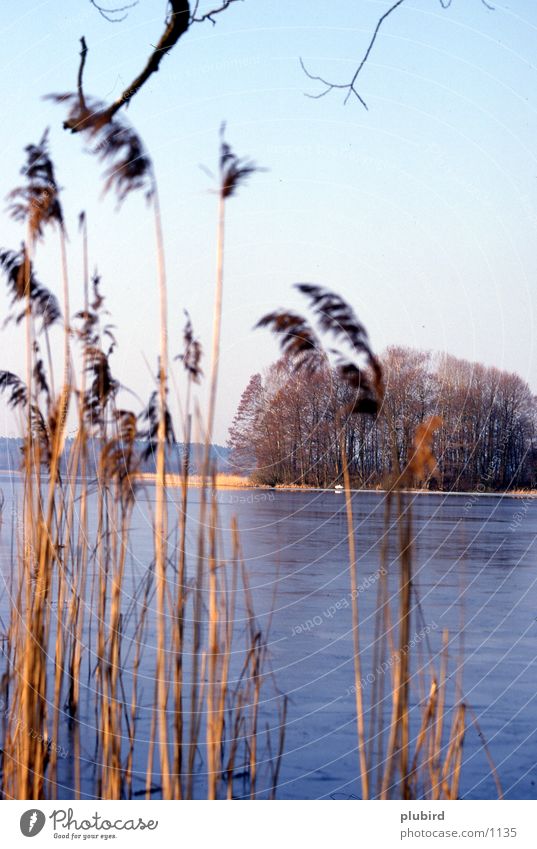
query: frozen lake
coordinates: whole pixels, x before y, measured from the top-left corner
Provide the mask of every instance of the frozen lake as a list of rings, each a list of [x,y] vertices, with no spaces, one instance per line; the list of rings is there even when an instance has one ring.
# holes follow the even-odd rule
[[[358,795],[355,711],[350,597],[344,496],[333,492],[220,490],[217,495],[223,548],[227,547],[231,517],[236,514],[258,619],[269,634],[270,662],[280,691],[289,695],[285,751],[280,776],[279,799],[346,798]],[[413,505],[415,582],[421,603],[421,614],[414,610],[412,632],[427,632],[423,640],[434,654],[438,652],[443,629],[450,629],[450,670],[458,666],[461,630],[464,634],[464,701],[470,706],[485,737],[507,797],[531,800],[537,796],[537,500],[465,495],[424,494],[407,496]],[[383,493],[354,493],[353,503],[359,558],[359,599],[366,673],[373,639],[381,545],[384,532],[384,497]],[[496,790],[479,735],[468,714],[461,785],[462,798],[496,798]],[[128,563],[133,588],[154,555],[147,501],[152,502],[155,492],[150,486],[135,508]],[[5,500],[0,548],[3,576],[8,577],[19,482],[5,474],[0,481]],[[153,690],[150,659],[141,671],[143,687],[139,737],[142,742],[149,725]],[[195,560],[200,490],[190,490],[188,547]],[[90,787],[92,708],[81,719],[85,725],[84,774]],[[396,542],[390,544],[388,585],[395,590],[397,579]],[[62,796],[70,798],[71,771],[68,758],[62,761]],[[10,600],[4,588],[0,610],[5,625]],[[141,755],[135,766],[142,787],[146,760]],[[91,694],[91,663],[86,660],[84,678]],[[170,503],[179,498],[179,490],[170,490]],[[420,696],[416,675],[414,705]],[[154,642],[151,624],[146,642]],[[262,706],[269,717],[271,703]]]

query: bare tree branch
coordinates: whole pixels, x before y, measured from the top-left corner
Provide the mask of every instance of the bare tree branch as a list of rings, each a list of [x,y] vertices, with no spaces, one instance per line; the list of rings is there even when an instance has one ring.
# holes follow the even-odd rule
[[[83,76],[88,50],[84,35],[80,40],[81,46],[80,59],[80,63],[78,75],[78,81],[77,85],[79,98],[80,108],[82,112],[86,112],[86,103],[83,90]]]
[[[221,0],[220,5],[205,13],[199,15],[200,0],[195,0],[193,10],[188,0],[169,0],[170,13],[166,21],[163,33],[141,72],[113,103],[99,111],[91,111],[86,106],[82,81],[87,49],[83,40],[78,80],[78,98],[80,106],[80,114],[72,114],[64,124],[64,128],[69,129],[74,133],[86,130],[91,127],[100,128],[110,123],[118,111],[129,102],[153,74],[157,72],[164,56],[172,49],[193,23],[208,21],[215,25],[215,16],[225,11],[238,0]],[[111,8],[104,8],[95,0],[91,0],[92,4],[104,17],[124,12],[133,7],[138,1],[122,6]],[[114,23],[122,18],[113,18]],[[65,95],[64,100],[71,96]]]
[[[209,20],[214,26],[216,23],[215,16],[224,11],[234,2],[239,2],[239,0],[223,0],[220,6],[211,11],[198,16],[198,12],[200,4],[200,0],[196,0],[194,8],[191,15],[191,23],[201,23]]]
[[[440,4],[441,4],[442,8],[446,9],[449,8],[452,4],[452,0],[439,0]],[[491,11],[495,11],[495,7],[490,4],[487,0],[481,0],[482,4],[489,10]]]
[[[167,21],[163,34],[155,47],[142,71],[112,104],[99,112],[94,112],[84,108],[84,96],[81,81],[81,73],[84,67],[85,55],[81,54],[81,67],[79,71],[79,99],[81,107],[79,115],[74,115],[64,123],[64,128],[69,129],[75,133],[85,130],[92,126],[101,127],[111,122],[114,116],[122,106],[126,105],[147,81],[153,73],[158,71],[161,60],[175,45],[191,24],[190,7],[188,0],[170,0],[171,13]]]
[[[127,11],[137,5],[138,0],[123,6],[112,8],[104,8],[95,0],[90,0],[91,5],[94,6],[102,17],[109,22],[122,22],[127,16]],[[114,15],[118,15],[119,13],[120,17],[111,17]]]
[[[304,64],[302,58],[300,58],[300,63],[303,70],[307,77],[311,80],[320,82],[326,87],[325,90],[315,94],[306,93],[306,96],[312,99],[320,99],[335,89],[347,89],[348,92],[345,98],[344,103],[346,104],[351,94],[354,94],[367,111],[368,107],[365,101],[354,87],[354,83],[344,84],[338,84],[332,83],[319,76],[310,73]]]
[[[307,95],[317,100],[336,89],[348,91],[347,92],[344,102],[345,105],[353,94],[367,110],[368,107],[365,101],[358,92],[355,87],[358,77],[369,57],[383,23],[393,12],[405,2],[405,0],[397,0],[379,19],[365,53],[361,61],[350,82],[345,84],[339,84],[330,82],[321,77],[312,75],[306,68],[302,60],[300,60],[303,69],[309,79],[315,80],[321,82],[326,88],[324,91],[316,95]]]
[[[346,83],[335,83],[328,80],[321,76],[312,74],[306,67],[301,57],[300,63],[303,70],[308,79],[321,83],[325,88],[317,94],[306,94],[306,96],[315,99],[320,99],[335,90],[347,91],[344,101],[345,105],[353,94],[367,111],[368,108],[367,103],[357,90],[356,85],[358,78],[369,58],[380,30],[387,18],[403,4],[406,0],[396,0],[379,19],[374,30],[366,50],[350,82]],[[443,9],[449,8],[452,4],[452,0],[438,0]],[[494,7],[485,0],[480,1],[487,9],[493,11]]]

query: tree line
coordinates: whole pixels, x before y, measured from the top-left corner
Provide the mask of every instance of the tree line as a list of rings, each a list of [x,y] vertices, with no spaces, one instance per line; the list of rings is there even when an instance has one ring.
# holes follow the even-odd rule
[[[438,466],[421,485],[442,490],[500,490],[535,487],[537,480],[537,399],[526,382],[518,375],[448,355],[438,355],[403,347],[389,347],[381,358],[386,390],[378,416],[344,414],[352,406],[356,391],[328,365],[313,376],[294,368],[290,358],[282,357],[264,373],[252,376],[242,396],[229,433],[230,459],[235,471],[250,476],[255,484],[292,484],[328,487],[342,481],[343,458],[347,458],[352,484],[361,487],[379,487],[401,472],[412,458],[416,428],[432,416],[440,416],[443,422],[435,437],[434,450]]]

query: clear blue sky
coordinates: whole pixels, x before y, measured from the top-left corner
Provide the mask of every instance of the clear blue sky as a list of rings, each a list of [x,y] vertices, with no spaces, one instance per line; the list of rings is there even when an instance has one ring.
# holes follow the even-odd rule
[[[217,25],[198,25],[183,38],[127,111],[154,158],[163,207],[170,296],[170,352],[178,352],[184,306],[208,348],[214,280],[215,199],[200,164],[215,167],[220,121],[227,120],[229,140],[239,152],[267,167],[229,206],[222,369],[216,437],[222,441],[248,377],[275,359],[276,346],[266,333],[250,330],[266,309],[299,303],[289,286],[296,281],[315,281],[333,288],[353,302],[378,351],[392,343],[451,353],[518,372],[537,390],[535,336],[537,253],[536,227],[537,199],[537,4],[530,0],[501,1],[489,12],[479,0],[456,0],[444,11],[438,0],[408,0],[387,22],[361,78],[360,91],[368,101],[369,111],[336,93],[317,101],[303,96],[316,87],[303,77],[298,57],[319,74],[344,81],[351,75],[378,19],[391,0],[243,0],[219,17]],[[97,262],[120,343],[114,366],[121,380],[146,398],[157,353],[157,305],[152,220],[142,198],[130,198],[118,215],[112,198],[100,200],[100,165],[84,152],[81,140],[62,131],[62,110],[40,99],[43,94],[75,88],[81,34],[89,45],[86,92],[105,99],[115,97],[141,68],[161,32],[166,4],[163,0],[141,0],[122,24],[107,24],[87,0],[20,0],[0,5],[2,49],[1,197],[16,183],[25,144],[37,140],[50,124],[52,149],[64,195],[70,239],[71,297],[75,308],[80,302],[80,255],[75,216],[85,207],[89,218],[92,264]],[[42,280],[59,293],[57,246],[52,238],[38,253],[36,266]],[[16,333],[3,332],[1,367],[20,371],[23,360]],[[18,247],[23,231],[3,216],[1,246]],[[0,432],[14,433],[14,423],[2,404]],[[5,315],[7,301],[2,290],[0,308]]]

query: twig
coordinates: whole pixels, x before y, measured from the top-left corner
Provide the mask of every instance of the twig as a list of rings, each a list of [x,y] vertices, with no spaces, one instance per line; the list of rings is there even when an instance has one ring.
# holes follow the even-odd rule
[[[363,106],[367,109],[367,105],[365,101],[356,90],[355,85],[359,75],[367,61],[374,45],[381,27],[385,20],[399,7],[406,1],[404,0],[397,0],[379,19],[365,53],[350,83],[344,84],[338,84],[330,82],[321,77],[312,75],[305,67],[301,58],[300,60],[301,66],[309,79],[319,81],[326,86],[326,90],[317,95],[306,95],[315,99],[323,97],[334,89],[347,90],[347,94],[343,103],[346,104],[353,93]]]
[[[127,16],[127,12],[132,8],[138,4],[138,0],[123,6],[107,9],[101,6],[94,0],[90,0],[91,5],[98,10],[99,14],[106,20],[113,23],[123,21]],[[117,15],[118,13],[122,16],[118,17],[110,17],[113,15]],[[121,15],[122,12],[126,13]]]
[[[78,75],[78,88],[80,108],[81,110],[86,111],[86,103],[83,91],[83,76],[88,50],[84,35],[80,39],[81,48],[80,57],[80,63]]]
[[[213,17],[224,11],[233,3],[240,0],[223,0],[222,4],[217,8],[198,17],[197,13],[199,8],[200,2],[196,0],[195,6],[190,19],[190,23],[201,23],[209,20],[213,25],[217,24]]]
[[[367,111],[368,107],[364,99],[359,93],[356,88],[356,83],[361,72],[368,60],[375,43],[380,30],[385,20],[403,4],[406,0],[398,0],[379,18],[364,55],[349,83],[334,83],[320,76],[312,74],[306,67],[301,57],[300,62],[303,71],[310,80],[321,83],[326,88],[317,94],[306,94],[306,96],[315,99],[320,99],[335,90],[347,91],[344,101],[345,106],[352,94],[355,96]],[[447,9],[451,6],[452,0],[439,0],[443,9]],[[493,11],[494,7],[486,0],[481,0],[482,4],[488,9]]]

